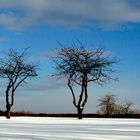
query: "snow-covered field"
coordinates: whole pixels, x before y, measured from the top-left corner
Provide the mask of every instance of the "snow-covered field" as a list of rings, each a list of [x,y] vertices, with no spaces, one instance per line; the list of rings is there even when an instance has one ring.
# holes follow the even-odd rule
[[[86,118],[82,120],[79,120],[75,118],[49,118],[43,117],[45,118],[35,117],[13,117],[9,120],[5,119],[4,117],[0,117],[0,140],[140,140],[140,120],[138,119],[94,119],[96,118],[88,119]]]

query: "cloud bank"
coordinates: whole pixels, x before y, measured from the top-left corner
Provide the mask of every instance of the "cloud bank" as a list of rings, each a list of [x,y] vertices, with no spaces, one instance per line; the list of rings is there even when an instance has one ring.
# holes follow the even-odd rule
[[[34,25],[47,24],[61,25],[74,26],[86,24],[91,23],[95,24],[103,28],[106,27],[110,27],[122,25],[129,23],[140,23],[140,0],[21,0],[23,1],[15,0],[1,0],[0,3],[0,26],[5,28],[8,29],[17,30],[21,30],[34,26]]]

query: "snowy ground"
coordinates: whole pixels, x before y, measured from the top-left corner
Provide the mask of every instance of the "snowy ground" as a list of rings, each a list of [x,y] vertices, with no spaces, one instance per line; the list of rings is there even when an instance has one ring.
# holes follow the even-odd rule
[[[140,120],[138,119],[87,119],[79,120],[75,118],[45,118],[33,117],[35,118],[29,117],[13,117],[9,120],[6,119],[2,117],[0,117],[0,140],[140,140]]]

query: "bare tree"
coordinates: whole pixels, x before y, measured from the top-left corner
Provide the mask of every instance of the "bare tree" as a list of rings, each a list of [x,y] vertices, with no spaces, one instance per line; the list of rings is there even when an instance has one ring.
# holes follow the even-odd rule
[[[108,117],[110,117],[112,115],[117,115],[115,114],[119,115],[123,115],[132,114],[136,113],[136,110],[132,109],[132,107],[130,107],[134,104],[132,102],[125,100],[127,101],[123,104],[118,103],[117,100],[116,96],[114,95],[106,95],[104,96],[99,99],[99,104],[97,105],[101,108],[96,112],[103,114],[104,114]]]
[[[98,84],[103,84],[112,79],[115,80],[111,77],[111,73],[114,72],[111,67],[116,61],[115,59],[111,59],[105,50],[101,49],[87,50],[85,49],[83,44],[81,43],[78,44],[81,46],[77,47],[74,43],[71,47],[67,47],[63,46],[60,42],[61,47],[57,52],[56,56],[54,60],[54,61],[56,65],[55,70],[56,68],[56,75],[60,77],[63,76],[65,76],[68,80],[68,86],[72,94],[73,99],[73,103],[74,105],[77,109],[78,118],[81,119],[82,119],[82,113],[87,102],[88,96],[88,89],[87,91],[88,83],[90,82],[94,82]],[[79,85],[81,90],[79,95],[79,99],[77,101],[74,90],[74,85]]]
[[[21,53],[19,53],[11,49],[10,50],[6,55],[6,58],[2,59],[1,58],[0,65],[0,77],[7,79],[6,97],[6,116],[9,120],[10,119],[10,115],[11,107],[13,106],[14,102],[14,95],[16,90],[21,84],[25,83],[27,79],[38,76],[37,75],[37,65],[30,63],[26,64],[25,62],[28,60],[26,60],[27,54],[27,49],[26,49]]]
[[[135,112],[135,110],[131,108],[133,104],[132,102],[126,100],[126,102],[125,103],[120,105],[121,104],[116,105],[116,109],[115,113],[118,114],[124,114],[125,115],[130,114],[134,114]]]
[[[100,112],[104,114],[108,117],[110,117],[111,114],[112,116],[115,112],[116,108],[116,102],[117,100],[115,95],[107,95],[103,96],[103,97],[99,99],[99,105],[98,105],[100,108]]]
[[[126,101],[122,108],[122,113],[126,115],[127,114],[133,114],[133,111],[131,107],[133,104],[132,102],[128,101]]]

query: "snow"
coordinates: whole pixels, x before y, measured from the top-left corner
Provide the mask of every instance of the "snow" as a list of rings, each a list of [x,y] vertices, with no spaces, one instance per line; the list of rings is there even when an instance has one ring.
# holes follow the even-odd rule
[[[0,140],[140,140],[140,120],[138,119],[114,119],[92,118],[85,118],[81,120],[79,120],[75,118],[57,118],[41,117],[13,117],[9,120],[3,117],[0,117]]]

